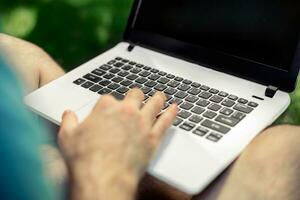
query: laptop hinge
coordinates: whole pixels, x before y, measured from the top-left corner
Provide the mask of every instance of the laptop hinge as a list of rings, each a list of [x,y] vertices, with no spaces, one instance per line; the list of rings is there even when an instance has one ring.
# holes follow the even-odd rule
[[[129,44],[128,48],[127,46],[127,51],[130,52],[135,48],[135,44]]]
[[[273,98],[276,93],[277,92],[279,88],[274,86],[271,86],[271,85],[267,87],[265,92],[265,96],[272,98]]]

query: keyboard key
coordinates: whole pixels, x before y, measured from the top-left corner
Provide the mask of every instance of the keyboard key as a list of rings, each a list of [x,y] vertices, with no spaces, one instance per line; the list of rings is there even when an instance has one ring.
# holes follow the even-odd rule
[[[205,107],[209,105],[211,103],[209,101],[202,99],[200,99],[196,104],[200,106]]]
[[[108,65],[103,65],[99,67],[101,68],[99,69],[103,69],[101,70],[107,71],[111,69],[112,67]]]
[[[224,99],[222,97],[215,95],[214,96],[210,98],[210,101],[217,103],[219,103]]]
[[[135,65],[139,68],[143,68],[145,66],[141,64],[137,64]]]
[[[148,87],[144,86],[146,87],[142,87],[141,90],[142,90],[144,94],[149,94],[147,93],[151,92],[152,89]]]
[[[207,92],[203,91],[205,92],[201,92],[199,96],[200,97],[206,99],[210,98],[212,95],[211,93]]]
[[[240,112],[235,112],[232,116],[232,117],[237,119],[240,120],[240,121],[246,117],[246,115]]]
[[[134,82],[127,80],[125,80],[120,83],[120,84],[124,86],[128,86],[132,84]]]
[[[122,71],[117,74],[122,77],[125,77],[130,73],[126,71]]]
[[[115,63],[114,66],[117,67],[121,67],[125,64],[124,63],[118,62],[119,63]]]
[[[89,88],[94,85],[94,83],[87,81],[89,82],[86,82],[81,85],[82,87],[87,89],[88,88]]]
[[[113,91],[107,88],[104,88],[102,89],[97,93],[103,95],[105,94],[108,94],[112,92]]]
[[[121,71],[121,70],[117,68],[114,68],[109,71],[109,72],[113,74],[116,74]]]
[[[111,78],[115,77],[115,75],[110,73],[103,76],[105,79],[113,79]]]
[[[189,119],[189,121],[196,123],[200,123],[203,119],[203,118],[197,115],[192,115]]]
[[[221,91],[221,93],[220,91],[218,95],[222,97],[227,97],[228,95],[228,93]]]
[[[193,95],[198,95],[201,91],[202,90],[195,88],[193,88],[191,89],[187,92]]]
[[[136,63],[137,62],[130,61],[129,64],[131,65],[135,65]]]
[[[209,111],[207,111],[202,115],[205,117],[211,119],[215,117],[216,116],[218,115],[214,112],[212,111],[207,110]]]
[[[98,69],[96,69],[92,71],[92,73],[98,76],[101,76],[105,74],[106,72],[102,70]]]
[[[247,104],[248,102],[249,101],[243,98],[241,98],[237,101],[242,104]]]
[[[198,97],[191,95],[189,96],[185,99],[185,100],[191,103],[194,103],[198,101],[200,99]]]
[[[171,104],[176,103],[178,105],[180,105],[183,101],[183,100],[178,98],[175,98],[171,99],[169,103]]]
[[[174,126],[177,126],[183,122],[183,120],[177,117],[176,117],[173,123]]]
[[[220,113],[228,116],[233,113],[233,110],[232,110],[228,108],[223,108],[220,112]]]
[[[206,129],[202,127],[199,127],[193,131],[193,133],[199,136],[205,136],[209,131]]]
[[[155,81],[156,80],[160,78],[161,76],[157,74],[151,74],[148,78],[151,80]]]
[[[196,125],[192,123],[188,122],[184,122],[181,126],[180,124],[180,128],[187,131],[191,131]]]
[[[99,83],[101,86],[106,86],[110,84],[111,82],[107,80],[104,80]]]
[[[228,99],[229,98],[231,100],[235,101],[239,98],[237,96],[233,95],[229,95]]]
[[[163,76],[167,75],[167,73],[162,71],[158,71],[160,72],[158,74],[162,76]]]
[[[98,92],[99,90],[103,88],[104,87],[102,87],[99,85],[95,85],[89,89],[94,92]]]
[[[192,112],[199,115],[205,111],[205,109],[197,106],[196,106],[190,111]]]
[[[219,91],[219,90],[212,88],[208,91],[213,94],[217,94]]]
[[[178,91],[175,95],[175,97],[182,99],[184,99],[188,94],[182,91]]]
[[[248,106],[253,107],[254,107],[254,108],[258,106],[258,104],[254,102],[250,102],[249,101]]]
[[[146,77],[150,75],[151,73],[147,71],[142,71],[142,72],[138,74],[141,76]]]
[[[159,83],[164,84],[168,83],[168,82],[171,80],[165,77],[161,77],[158,81]]]
[[[138,78],[140,76],[138,76],[134,74],[131,74],[126,77],[126,78],[130,80],[134,80]]]
[[[154,89],[159,90],[157,91],[162,91],[166,89],[167,87],[168,86],[161,84],[159,84],[155,86]]]
[[[182,83],[189,85],[193,82],[187,79],[186,79],[182,81],[184,82]]]
[[[206,138],[211,141],[214,142],[218,142],[221,138],[222,140],[222,136],[218,134],[212,133],[210,134],[206,137]]]
[[[174,81],[170,81],[167,85],[171,87],[175,88],[181,84],[177,81],[173,80]]]
[[[179,112],[178,115],[180,117],[184,119],[186,119],[192,115],[190,112],[183,110]]]
[[[85,80],[81,78],[78,79],[73,82],[74,83],[78,85],[80,85],[85,82]]]
[[[231,117],[228,117],[220,115],[218,116],[217,116],[215,120],[216,120],[216,121],[229,126],[233,127],[240,122],[240,121],[235,118]]]
[[[118,60],[122,60],[122,58],[121,57],[117,57],[114,59]]]
[[[227,107],[231,107],[236,103],[234,101],[227,99],[225,99],[222,103],[222,105]]]
[[[106,64],[111,65],[117,62],[116,60],[112,60],[110,61]]]
[[[176,77],[175,80],[179,82],[183,81],[183,78],[179,77]]]
[[[122,62],[127,63],[130,61],[126,59],[122,59]]]
[[[176,77],[174,75],[170,74],[169,73],[166,77],[170,79],[174,79]]]
[[[107,87],[110,89],[115,90],[120,87],[120,85],[116,83],[112,83]]]
[[[246,105],[242,104],[236,104],[233,109],[234,109],[241,112],[249,114],[249,113],[253,111],[253,108],[250,107]]]
[[[87,74],[84,76],[82,77],[84,78],[95,83],[98,83],[101,79],[101,78],[92,74]]]
[[[178,91],[175,89],[170,87],[168,88],[164,91],[166,94],[172,95],[176,93]]]
[[[215,111],[216,111],[220,110],[222,106],[221,106],[217,104],[214,103],[212,104],[209,106],[208,105],[208,109]]]
[[[122,100],[126,97],[124,95],[114,91],[114,92],[111,93],[112,97],[113,96],[118,100]]]
[[[152,96],[158,91],[153,90],[147,95]]]
[[[126,66],[122,67],[122,69],[128,71],[132,69],[133,67],[129,65],[124,65]]]
[[[143,85],[136,83],[134,83],[131,85],[130,86],[131,89],[136,88],[142,88],[143,86]]]
[[[117,92],[124,94],[124,93],[128,92],[129,89],[125,87],[121,87],[117,89]]]
[[[190,110],[193,106],[193,104],[187,102],[183,102],[185,103],[181,104],[180,108],[187,110]]]
[[[210,129],[214,130],[223,134],[225,134],[229,132],[230,130],[231,129],[227,127],[220,124],[206,119],[207,120],[205,120],[200,124],[203,126]]]
[[[112,79],[113,82],[118,83],[119,83],[124,80],[124,79],[120,77],[116,77]]]
[[[157,83],[154,81],[149,81],[146,83],[144,84],[149,87],[153,87],[158,84],[159,83]]]
[[[207,91],[211,88],[205,85],[202,85],[200,88],[202,90]]]
[[[143,77],[140,77],[134,81],[141,84],[143,84],[148,81],[148,79]]]
[[[129,71],[132,73],[137,74],[141,72],[142,70],[138,68],[133,68],[133,69]]]
[[[198,88],[202,85],[201,84],[194,82],[192,83],[192,87]]]
[[[186,91],[190,89],[191,87],[185,84],[182,84],[177,88],[182,91]]]
[[[152,68],[147,66],[146,65],[143,69],[147,71],[151,70]]]
[[[154,73],[158,73],[160,71],[156,69],[151,69],[151,72]]]

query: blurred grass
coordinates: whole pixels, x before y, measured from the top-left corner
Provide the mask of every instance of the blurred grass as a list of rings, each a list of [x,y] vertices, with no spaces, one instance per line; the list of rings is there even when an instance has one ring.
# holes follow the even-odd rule
[[[12,35],[28,40],[42,47],[62,66],[68,71],[95,56],[117,44],[122,38],[123,31],[125,27],[131,6],[133,0],[0,0],[0,21],[5,32]],[[287,123],[300,125],[300,85],[298,84],[297,90],[291,95],[292,99],[292,104],[275,124]]]

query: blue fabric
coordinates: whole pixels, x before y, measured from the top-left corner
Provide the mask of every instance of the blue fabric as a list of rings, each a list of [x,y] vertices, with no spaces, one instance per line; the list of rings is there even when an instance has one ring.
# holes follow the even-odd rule
[[[1,157],[0,166],[0,198],[7,200],[50,200],[59,198],[58,193],[45,175],[40,149],[43,142],[46,141],[47,132],[41,128],[31,115],[25,108],[22,101],[22,93],[20,87],[16,78],[6,66],[4,62],[0,60],[0,153]]]

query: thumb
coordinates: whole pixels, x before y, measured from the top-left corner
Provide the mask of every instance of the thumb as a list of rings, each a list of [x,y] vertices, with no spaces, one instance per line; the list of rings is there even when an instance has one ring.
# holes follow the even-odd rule
[[[60,129],[59,133],[59,137],[62,138],[68,137],[79,124],[78,119],[76,115],[73,111],[67,110],[63,113],[62,118],[62,120]]]

